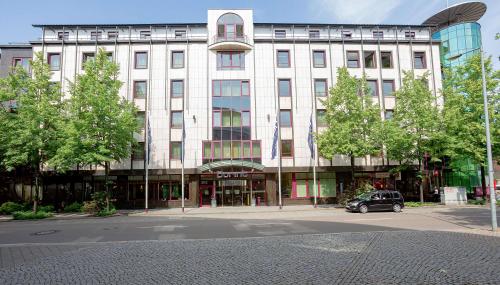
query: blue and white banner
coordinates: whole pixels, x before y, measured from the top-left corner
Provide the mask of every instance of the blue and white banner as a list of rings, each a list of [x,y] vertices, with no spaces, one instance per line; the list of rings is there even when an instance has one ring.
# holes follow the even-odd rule
[[[314,143],[313,130],[312,115],[311,113],[310,120],[309,131],[307,141],[308,139],[308,143],[311,155],[311,157],[313,160],[315,156],[314,149]]]
[[[276,158],[277,152],[278,134],[278,121],[276,117],[275,127],[274,130],[274,134],[272,148],[272,154],[271,159],[274,160],[275,156]]]

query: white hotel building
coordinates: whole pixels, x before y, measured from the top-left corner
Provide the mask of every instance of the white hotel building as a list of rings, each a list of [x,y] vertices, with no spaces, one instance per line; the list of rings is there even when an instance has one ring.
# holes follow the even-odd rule
[[[42,29],[42,40],[32,42],[34,52],[43,52],[53,71],[53,81],[61,81],[63,92],[68,92],[69,84],[82,70],[84,61],[93,57],[99,48],[105,49],[120,66],[120,79],[124,84],[119,94],[138,105],[142,118],[149,117],[151,130],[151,158],[149,166],[149,205],[179,207],[180,201],[182,121],[185,123],[185,157],[184,162],[186,206],[210,206],[212,198],[220,206],[250,205],[253,197],[258,205],[278,205],[278,168],[282,173],[282,204],[311,203],[313,196],[313,164],[317,166],[318,198],[321,203],[332,203],[349,182],[349,158],[338,156],[331,160],[316,156],[312,160],[308,142],[311,113],[314,130],[321,132],[324,110],[321,100],[327,96],[328,88],[335,84],[337,68],[346,66],[351,74],[361,77],[364,72],[371,85],[373,100],[379,103],[381,118],[389,117],[395,104],[392,92],[401,86],[403,71],[412,70],[418,75],[428,72],[430,89],[435,93],[441,88],[439,42],[431,40],[431,26],[254,23],[252,10],[208,10],[207,23],[110,25],[34,25]],[[119,203],[140,207],[144,206],[146,130],[135,136],[141,144],[131,157],[113,165],[111,173]],[[393,177],[387,172],[392,162],[380,157],[356,158],[359,176],[389,188],[412,187],[410,175]],[[88,169],[72,189],[78,191],[102,187],[102,170]],[[273,135],[278,115],[280,125],[278,155],[272,160]]]

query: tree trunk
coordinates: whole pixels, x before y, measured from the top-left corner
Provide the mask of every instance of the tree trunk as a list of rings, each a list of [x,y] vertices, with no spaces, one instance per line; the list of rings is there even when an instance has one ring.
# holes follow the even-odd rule
[[[106,211],[110,212],[109,211],[109,206],[110,202],[109,195],[108,175],[109,171],[109,162],[105,162],[105,182],[106,200]]]
[[[356,187],[355,178],[355,158],[352,154],[350,157],[351,167],[351,187],[353,191]]]
[[[423,203],[424,203],[424,192],[423,188],[424,184],[422,172],[422,162],[423,161],[419,160],[419,173],[420,179],[419,190],[420,202]]]
[[[483,199],[487,199],[487,189],[486,185],[485,170],[484,165],[481,165],[480,169],[481,179],[482,195]]]
[[[33,212],[37,212],[39,196],[39,178],[40,174],[39,165],[37,165],[37,167],[35,171],[35,195],[33,203]]]

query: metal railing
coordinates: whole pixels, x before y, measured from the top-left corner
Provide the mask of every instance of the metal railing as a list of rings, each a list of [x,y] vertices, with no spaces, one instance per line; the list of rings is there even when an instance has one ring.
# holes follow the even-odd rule
[[[246,44],[250,44],[250,42],[247,36],[245,35],[237,36],[239,35],[231,35],[221,36],[215,35],[217,36],[212,37],[210,44],[215,44],[225,42],[238,42]]]

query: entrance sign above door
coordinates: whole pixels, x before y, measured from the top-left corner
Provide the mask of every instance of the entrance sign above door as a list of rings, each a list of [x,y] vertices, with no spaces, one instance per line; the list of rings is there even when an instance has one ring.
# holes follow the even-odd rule
[[[250,161],[238,160],[224,160],[220,161],[216,161],[204,164],[202,166],[198,167],[198,171],[202,172],[206,172],[206,171],[218,169],[226,167],[241,167],[263,171],[265,167],[264,165],[254,162]]]

